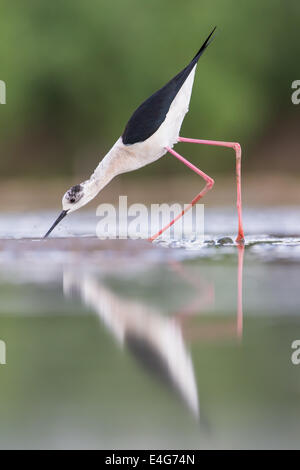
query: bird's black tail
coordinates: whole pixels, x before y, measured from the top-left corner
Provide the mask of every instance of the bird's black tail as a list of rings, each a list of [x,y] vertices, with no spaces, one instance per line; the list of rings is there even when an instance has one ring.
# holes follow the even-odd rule
[[[205,41],[197,53],[193,58],[191,62],[197,62],[200,57],[211,42],[213,38],[212,37],[216,29],[216,25]]]

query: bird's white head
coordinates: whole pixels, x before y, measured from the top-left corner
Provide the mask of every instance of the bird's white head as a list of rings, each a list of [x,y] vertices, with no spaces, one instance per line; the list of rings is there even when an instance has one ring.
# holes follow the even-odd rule
[[[89,202],[91,198],[89,197],[89,193],[86,182],[71,187],[64,195],[62,199],[62,206],[64,211],[68,212],[73,212]]]
[[[92,199],[93,199],[100,189],[97,186],[97,182],[92,178],[84,182],[71,187],[63,196],[62,201],[62,206],[63,210],[48,231],[44,237],[45,238],[49,235],[59,222],[68,214],[75,211],[88,203]]]

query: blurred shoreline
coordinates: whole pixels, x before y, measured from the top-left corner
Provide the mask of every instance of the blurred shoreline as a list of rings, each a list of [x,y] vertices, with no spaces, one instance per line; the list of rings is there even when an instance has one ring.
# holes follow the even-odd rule
[[[200,191],[204,184],[201,179],[193,177],[183,177],[173,176],[166,178],[143,177],[138,181],[128,175],[122,175],[111,182],[87,207],[92,210],[101,203],[107,203],[118,204],[118,196],[123,195],[128,195],[128,204],[139,203],[147,204],[169,202],[189,203],[192,198]],[[44,209],[60,208],[62,196],[69,187],[79,182],[75,178],[69,179],[41,180],[22,180],[14,179],[2,181],[1,185],[0,212],[30,211]],[[274,173],[257,175],[259,174],[246,174],[242,179],[243,203],[246,207],[283,205],[293,205],[298,206],[300,202],[299,177]],[[235,204],[236,189],[234,176],[216,175],[215,180],[215,185],[212,191],[208,193],[203,201],[208,206],[228,206]]]

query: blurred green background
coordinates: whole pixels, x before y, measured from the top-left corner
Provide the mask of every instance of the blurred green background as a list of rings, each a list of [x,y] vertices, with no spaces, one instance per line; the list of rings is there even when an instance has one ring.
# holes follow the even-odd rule
[[[292,104],[292,82],[300,78],[299,65],[300,44],[299,37],[300,3],[296,0],[281,1],[275,0],[243,2],[218,0],[207,2],[196,0],[185,2],[174,0],[115,0],[111,2],[99,0],[65,0],[58,2],[31,0],[16,3],[5,0],[1,2],[0,79],[7,83],[7,105],[0,105],[0,178],[24,177],[37,178],[88,176],[96,165],[121,134],[129,117],[138,105],[184,67],[216,24],[217,32],[215,39],[199,63],[189,113],[183,125],[182,135],[198,138],[240,141],[244,152],[244,171],[265,170],[299,172],[299,137],[300,107]],[[199,164],[201,154],[201,167],[211,174],[232,171],[234,160],[226,150],[186,145],[184,152]],[[173,174],[183,172],[182,166],[167,158],[136,173],[131,177]]]

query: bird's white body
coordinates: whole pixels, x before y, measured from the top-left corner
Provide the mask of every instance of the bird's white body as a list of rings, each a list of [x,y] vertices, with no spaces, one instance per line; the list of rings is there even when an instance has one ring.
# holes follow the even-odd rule
[[[136,170],[157,160],[167,153],[167,147],[172,148],[178,141],[180,129],[184,118],[189,109],[189,106],[197,63],[193,68],[174,99],[166,115],[165,119],[159,127],[156,132],[143,142],[139,142],[129,145],[125,145],[121,136],[116,142],[110,150],[101,161],[89,179],[81,184],[84,189],[85,197],[78,201],[75,207],[63,198],[63,209],[71,212],[86,204],[90,200],[94,198],[115,176]]]
[[[121,136],[116,142],[110,150],[101,161],[89,179],[81,184],[84,189],[85,197],[78,201],[76,207],[68,203],[64,197],[62,201],[64,210],[71,212],[86,204],[90,200],[94,198],[115,176],[136,170],[157,160],[167,153],[167,147],[172,148],[178,141],[180,129],[184,118],[188,111],[194,80],[196,65],[195,65],[173,101],[166,115],[165,119],[156,131],[149,138],[142,142],[138,142],[131,145],[125,145]]]
[[[99,181],[99,190],[103,188],[111,179],[120,174],[136,170],[157,160],[167,153],[166,147],[172,148],[178,141],[180,129],[184,118],[188,111],[195,74],[196,64],[174,99],[167,114],[165,119],[156,132],[151,136],[147,140],[130,145],[124,145],[121,136],[111,149],[98,165],[91,177],[95,184]]]

